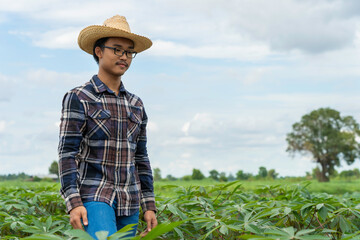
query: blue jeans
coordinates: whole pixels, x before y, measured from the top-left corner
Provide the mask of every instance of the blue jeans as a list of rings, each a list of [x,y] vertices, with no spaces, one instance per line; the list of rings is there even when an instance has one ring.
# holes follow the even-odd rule
[[[125,226],[129,224],[138,224],[139,220],[139,211],[133,215],[129,216],[116,216],[116,205],[115,201],[112,207],[106,203],[93,201],[91,202],[85,202],[84,205],[87,211],[88,225],[84,227],[86,232],[90,234],[94,239],[97,239],[95,233],[99,231],[108,231],[110,235],[116,232]],[[136,225],[128,236],[128,237],[135,236],[137,228],[137,225]]]

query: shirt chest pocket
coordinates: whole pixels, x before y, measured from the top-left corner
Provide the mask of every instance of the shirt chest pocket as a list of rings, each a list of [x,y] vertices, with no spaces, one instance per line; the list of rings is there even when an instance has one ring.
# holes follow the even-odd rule
[[[141,118],[139,113],[131,112],[128,113],[127,130],[127,136],[129,141],[132,142],[136,142],[140,132],[141,128]]]
[[[87,126],[87,137],[92,140],[105,140],[110,138],[111,136],[111,120],[110,122],[111,115],[110,111],[105,109],[93,109],[88,111]]]

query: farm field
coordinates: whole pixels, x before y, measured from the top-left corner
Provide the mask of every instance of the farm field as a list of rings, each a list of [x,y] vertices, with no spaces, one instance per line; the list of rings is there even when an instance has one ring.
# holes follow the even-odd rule
[[[307,181],[295,179],[288,179],[266,180],[244,181],[236,181],[241,185],[240,189],[247,191],[254,191],[260,187],[268,185],[271,186],[281,185],[283,186],[288,185],[303,184],[308,183],[307,190],[312,193],[319,193],[324,192],[330,194],[336,194],[334,195],[357,192],[360,192],[360,179],[346,180],[333,180],[329,182],[319,182],[316,180],[307,180]],[[202,180],[196,180],[186,181],[182,180],[170,181],[163,180],[155,182],[155,194],[162,196],[166,195],[171,196],[176,195],[176,192],[164,186],[173,185],[185,187],[196,186],[205,186],[203,187],[215,185],[225,184],[211,179],[206,179]],[[6,188],[21,187],[46,186],[55,186],[60,187],[59,183],[47,182],[32,182],[10,181],[0,181],[0,189]]]
[[[325,193],[338,195],[347,193],[360,192],[360,179],[352,180],[333,180],[329,182],[319,182],[316,180],[309,180],[307,181],[295,179],[288,179],[266,180],[244,181],[236,181],[241,185],[240,189],[247,191],[254,191],[260,187],[268,185],[272,186],[281,185],[283,186],[288,185],[301,184],[308,183],[307,190],[313,193]],[[155,189],[158,194],[162,195],[167,194],[171,195],[175,193],[174,191],[170,191],[162,186],[170,185],[174,185],[186,187],[193,186],[207,186],[221,184],[220,182],[210,179],[203,179],[205,180],[200,180],[184,181],[180,180],[174,181],[163,181],[155,182]],[[1,187],[1,181],[0,184]]]
[[[161,224],[143,239],[315,239],[360,239],[360,191],[357,191],[360,181],[334,181],[327,183],[319,183],[315,181],[300,182],[285,180],[263,181],[252,181],[221,183],[207,179],[199,181],[160,181],[155,183],[158,208],[158,220]],[[58,194],[59,184],[44,182],[0,182],[0,233],[1,239],[91,239],[82,232],[71,230],[63,201]],[[123,239],[124,233],[113,234],[109,239]],[[145,225],[141,222],[138,229],[139,233],[144,229]],[[107,239],[104,233],[100,239]]]

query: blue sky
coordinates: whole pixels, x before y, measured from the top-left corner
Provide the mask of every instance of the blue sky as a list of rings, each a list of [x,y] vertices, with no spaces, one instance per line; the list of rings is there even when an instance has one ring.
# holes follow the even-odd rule
[[[331,107],[360,121],[360,82],[360,2],[355,0],[280,0],[276,1],[260,0],[208,0],[100,1],[20,0],[16,1],[0,0],[0,42],[2,54],[0,61],[0,165],[0,174],[24,172],[31,174],[47,174],[50,163],[57,159],[58,129],[62,98],[65,92],[89,80],[97,71],[97,65],[90,55],[80,50],[77,44],[77,37],[80,30],[89,25],[101,25],[105,19],[117,14],[126,16],[132,31],[153,40],[152,49],[138,55],[122,79],[126,88],[142,98],[150,120],[148,127],[148,148],[152,166],[160,168],[164,177],[168,174],[178,177],[191,173],[193,168],[199,168],[206,174],[213,169],[234,174],[239,170],[256,174],[260,166],[273,168],[282,176],[302,176],[316,166],[309,156],[290,157],[286,150],[286,134],[291,131],[292,124],[300,120],[301,116],[321,107]],[[360,167],[359,159],[352,166],[344,165],[341,169]]]

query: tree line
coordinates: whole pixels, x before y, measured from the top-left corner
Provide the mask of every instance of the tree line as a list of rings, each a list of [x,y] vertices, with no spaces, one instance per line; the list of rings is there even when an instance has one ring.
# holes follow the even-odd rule
[[[223,182],[239,180],[260,179],[270,178],[275,179],[278,175],[273,168],[268,172],[265,167],[260,167],[258,175],[254,175],[250,173],[246,173],[242,170],[239,170],[235,175],[235,176],[231,173],[228,174],[224,172],[220,172],[214,169],[210,171],[208,176],[206,177],[200,169],[192,169],[192,174],[183,176],[178,178],[173,176],[169,173],[164,179],[161,175],[161,171],[160,168],[154,168],[153,173],[154,181],[166,180],[168,181],[183,180],[187,181],[194,180],[202,180],[206,178],[212,179],[216,181]]]
[[[295,178],[290,176],[286,177],[279,177],[274,169],[267,170],[266,167],[260,166],[257,174],[248,173],[242,170],[238,170],[235,175],[231,173],[220,172],[214,169],[208,172],[208,176],[206,176],[198,169],[193,169],[191,175],[187,175],[180,177],[175,177],[169,174],[164,177],[162,177],[160,168],[154,168],[153,171],[154,181],[168,181],[183,180],[187,181],[194,180],[202,180],[206,178],[221,182],[225,182],[239,180],[271,180],[281,178]],[[0,181],[54,181],[51,179],[42,179],[38,177],[21,172],[17,174],[6,174],[0,175]],[[340,179],[345,180],[360,179],[360,170],[357,168],[350,170],[344,170],[340,172],[334,171],[331,176],[331,179]],[[306,172],[306,175],[298,178],[305,180],[318,179],[321,177],[321,170],[317,167],[310,172]],[[49,168],[49,174],[57,174],[57,162],[54,160]]]
[[[286,177],[279,177],[279,174],[273,169],[267,170],[265,166],[260,166],[257,174],[247,173],[242,170],[238,170],[234,176],[232,173],[227,174],[224,172],[219,172],[214,169],[208,172],[207,178],[199,169],[193,169],[191,175],[187,175],[180,177],[175,177],[170,174],[163,178],[161,174],[160,168],[154,168],[153,171],[154,181],[170,181],[183,180],[187,181],[194,180],[202,180],[206,178],[221,182],[225,182],[239,180],[272,180],[280,178],[295,178],[290,176]],[[360,179],[360,171],[357,167],[352,170],[345,170],[340,172],[334,171],[334,172],[331,178],[334,179],[350,180],[355,179]],[[317,166],[312,172],[306,172],[306,175],[298,178],[305,180],[318,179],[321,174],[320,170]]]
[[[6,174],[0,175],[0,181],[36,181],[34,182],[43,181],[53,181],[53,179],[49,178],[41,178],[37,176],[33,175],[30,175],[23,172],[15,174]],[[50,165],[48,169],[49,173],[50,174],[54,174],[58,177],[59,177],[58,166],[58,162],[54,160]]]

